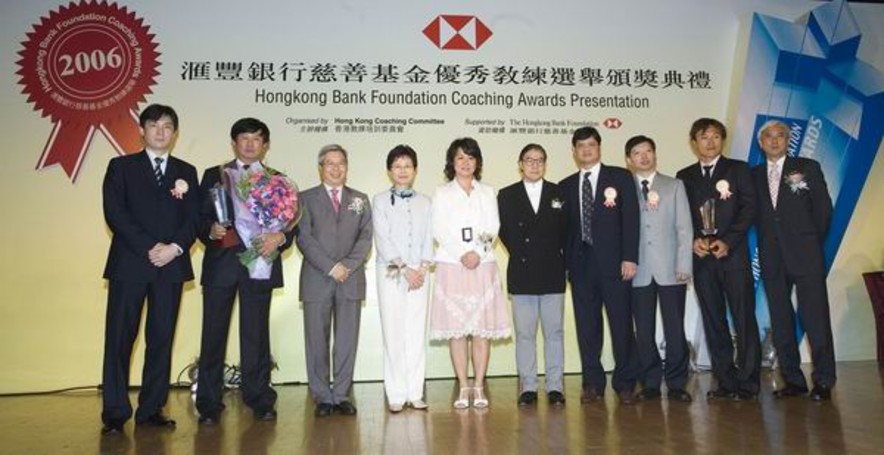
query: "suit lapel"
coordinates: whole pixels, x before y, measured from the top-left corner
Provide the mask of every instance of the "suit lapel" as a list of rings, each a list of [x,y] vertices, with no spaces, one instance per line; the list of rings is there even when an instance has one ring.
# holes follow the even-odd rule
[[[593,202],[596,211],[600,209],[604,201],[604,190],[609,186],[608,181],[608,173],[605,166],[600,164],[599,169],[599,173],[595,188],[593,188],[594,193],[594,197]]]

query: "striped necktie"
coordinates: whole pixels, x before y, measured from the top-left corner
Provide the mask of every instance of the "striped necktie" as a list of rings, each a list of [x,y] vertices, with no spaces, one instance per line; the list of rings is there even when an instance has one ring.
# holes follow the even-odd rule
[[[592,225],[593,199],[593,193],[592,184],[590,178],[591,172],[586,172],[582,186],[582,240],[592,246]]]
[[[159,187],[163,186],[163,172],[162,168],[163,158],[159,157],[154,158],[155,165],[154,169],[154,173],[157,185]]]

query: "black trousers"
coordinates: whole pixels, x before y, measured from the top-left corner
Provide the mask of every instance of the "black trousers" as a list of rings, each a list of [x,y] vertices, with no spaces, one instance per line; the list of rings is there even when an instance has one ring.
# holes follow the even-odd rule
[[[742,269],[726,269],[719,260],[709,256],[702,259],[694,257],[694,285],[704,325],[704,331],[711,360],[713,372],[719,387],[734,391],[741,390],[752,393],[758,393],[760,386],[760,342],[755,310],[754,287],[751,272],[748,268]],[[728,308],[730,311],[736,333],[736,360],[734,356],[734,348],[727,319]]]
[[[102,417],[103,422],[126,421],[133,415],[128,395],[132,350],[138,331],[145,299],[148,305],[145,333],[145,343],[146,347],[141,389],[139,394],[136,421],[142,421],[159,411],[165,406],[170,385],[171,353],[182,290],[182,283],[141,283],[112,280],[108,282],[108,300],[106,313],[102,389],[103,406]]]
[[[232,310],[237,292],[239,296],[239,323],[241,379],[240,389],[244,403],[256,411],[272,410],[276,402],[277,394],[270,384],[271,362],[269,331],[269,315],[272,289],[253,285],[252,279],[240,279],[238,285],[220,287],[203,286],[203,316],[196,406],[201,415],[216,415],[223,410],[223,370]]]
[[[807,386],[804,375],[800,368],[801,361],[796,330],[796,320],[791,297],[793,287],[797,293],[797,306],[799,320],[807,335],[810,346],[813,365],[812,380],[814,384],[832,387],[836,381],[836,372],[833,339],[825,275],[822,273],[799,276],[791,275],[783,266],[779,269],[763,275],[763,280],[768,303],[774,340],[783,379],[792,385]]]
[[[622,280],[619,276],[601,276],[593,248],[584,242],[577,256],[573,270],[569,271],[578,344],[581,359],[583,387],[595,387],[601,394],[606,388],[606,377],[600,358],[603,346],[603,326],[602,307],[607,313],[615,364],[612,380],[612,385],[615,391],[632,391],[635,385],[638,363],[636,352],[631,305],[631,282]]]
[[[685,389],[689,372],[689,352],[684,329],[686,285],[682,284],[662,286],[652,279],[648,286],[636,287],[632,289],[633,304],[632,308],[635,322],[637,349],[640,367],[638,378],[644,388],[660,389],[664,372],[668,389]],[[665,369],[656,344],[656,319],[658,296],[665,340]]]

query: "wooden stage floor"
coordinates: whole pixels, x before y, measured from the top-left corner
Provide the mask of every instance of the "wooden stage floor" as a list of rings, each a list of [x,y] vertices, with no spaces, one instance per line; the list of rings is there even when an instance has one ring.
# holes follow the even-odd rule
[[[450,406],[455,392],[454,380],[428,381],[428,411],[407,410],[395,415],[387,412],[381,383],[360,383],[353,386],[358,415],[315,419],[307,386],[278,386],[278,422],[256,422],[235,391],[225,397],[228,407],[219,426],[199,426],[189,390],[174,389],[165,410],[179,423],[174,430],[135,427],[130,420],[123,435],[100,436],[100,396],[95,391],[49,395],[0,398],[0,453],[21,454],[95,453],[176,454],[356,454],[528,454],[591,453],[676,454],[709,453],[857,454],[884,453],[884,375],[875,362],[842,362],[838,364],[839,380],[830,403],[815,403],[803,398],[776,400],[770,395],[775,382],[771,373],[763,374],[762,394],[757,402],[706,402],[705,393],[710,387],[711,374],[695,374],[688,387],[696,400],[692,403],[649,402],[631,406],[620,405],[609,389],[604,402],[580,405],[580,376],[565,376],[567,406],[557,410],[546,405],[544,393],[538,407],[523,409],[516,406],[517,378],[491,378],[487,386],[492,406],[485,410],[455,410]]]

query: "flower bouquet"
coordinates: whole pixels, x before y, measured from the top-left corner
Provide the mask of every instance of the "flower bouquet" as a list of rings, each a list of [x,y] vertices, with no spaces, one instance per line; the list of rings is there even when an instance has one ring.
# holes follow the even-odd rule
[[[235,197],[236,227],[241,238],[248,239],[248,248],[238,254],[240,262],[249,269],[250,277],[254,279],[269,279],[273,263],[279,253],[275,251],[268,257],[262,256],[260,252],[262,234],[274,232],[286,232],[294,228],[299,219],[297,191],[296,185],[283,174],[268,168],[243,172],[231,176],[231,181],[235,182],[232,188]]]

